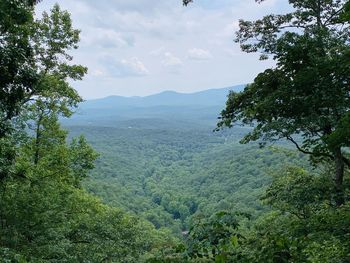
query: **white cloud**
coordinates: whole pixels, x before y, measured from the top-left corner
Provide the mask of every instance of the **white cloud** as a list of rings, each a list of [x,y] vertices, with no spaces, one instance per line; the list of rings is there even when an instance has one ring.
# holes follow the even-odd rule
[[[239,45],[233,42],[234,32],[237,28],[237,21],[241,18],[249,20],[253,20],[269,13],[284,13],[287,0],[269,0],[259,5],[253,0],[199,0],[187,7],[182,6],[182,0],[59,0],[62,9],[67,9],[72,15],[74,27],[82,30],[80,49],[70,51],[74,58],[74,62],[89,67],[89,75],[81,82],[75,82],[74,85],[84,98],[107,96],[112,94],[133,96],[134,95],[147,95],[166,89],[188,92],[210,88],[250,82],[260,72],[266,68],[266,64],[262,64],[254,54],[246,54],[240,51]],[[39,3],[36,7],[39,13],[43,10],[49,10],[56,0],[46,0]],[[190,63],[190,59],[196,60],[211,59],[211,63]]]
[[[110,29],[105,29],[95,28],[91,30],[84,31],[82,37],[82,42],[84,46],[97,47],[104,49],[132,47],[134,44],[134,37],[130,35],[121,33]]]
[[[170,52],[166,52],[165,51],[164,56],[162,63],[164,66],[171,67],[178,67],[182,65],[183,64],[180,58],[179,58],[175,56],[171,53]]]
[[[101,77],[106,76],[106,73],[101,69],[94,69],[96,70],[92,70],[91,73],[89,69],[89,74],[91,74],[91,76],[96,77]]]
[[[163,47],[160,47],[149,52],[150,56],[157,59],[158,63],[156,64],[161,67],[160,69],[162,72],[165,68],[165,70],[171,73],[179,73],[180,68],[183,66],[183,62],[180,58],[176,56],[171,52],[167,50]]]
[[[126,59],[121,60],[121,66],[122,64],[125,71],[126,72],[130,74],[128,75],[132,75],[141,76],[148,75],[149,73],[148,69],[145,66],[138,58],[135,57],[129,60],[124,60]]]
[[[177,57],[170,52],[166,52],[162,54],[162,58],[161,63],[165,70],[171,73],[175,73],[176,74],[180,73],[180,69],[183,67],[183,63],[181,59]]]
[[[170,4],[166,1],[152,0],[98,0],[100,1],[92,0],[74,0],[77,1],[83,1],[89,4],[95,9],[103,11],[109,10],[113,11],[130,12],[136,12],[134,11],[150,14],[152,14],[157,11],[163,9]],[[181,0],[177,2],[179,2],[179,7],[181,4]]]
[[[188,57],[189,59],[198,60],[207,60],[212,58],[213,57],[210,51],[203,49],[197,48],[193,48],[189,50],[188,51]]]
[[[140,61],[136,56],[130,59],[115,60],[112,56],[106,56],[101,60],[101,64],[105,66],[107,70],[109,77],[123,78],[132,77],[138,77],[145,76],[149,74],[149,71],[143,63],[144,62]]]

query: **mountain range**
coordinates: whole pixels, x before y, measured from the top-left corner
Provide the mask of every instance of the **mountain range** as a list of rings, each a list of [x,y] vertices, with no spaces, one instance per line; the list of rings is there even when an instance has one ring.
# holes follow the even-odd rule
[[[166,106],[214,106],[219,105],[223,106],[226,102],[227,96],[230,90],[237,91],[242,91],[245,85],[240,85],[218,89],[211,89],[203,91],[192,93],[180,93],[173,91],[166,91],[156,94],[148,96],[142,97],[136,96],[132,97],[112,96],[100,99],[84,101],[81,105],[81,109],[90,109],[94,108],[99,109],[107,109],[125,107],[143,107]]]
[[[213,128],[221,111],[225,106],[228,94],[231,90],[238,92],[243,90],[246,85],[239,85],[218,89],[213,89],[192,93],[180,93],[173,91],[166,91],[153,95],[142,97],[133,97],[111,96],[105,98],[85,101],[80,105],[75,115],[70,120],[63,120],[63,124],[68,126],[77,125],[124,127],[154,128],[155,126],[159,128],[166,127],[166,128],[178,126],[187,127],[202,126]]]

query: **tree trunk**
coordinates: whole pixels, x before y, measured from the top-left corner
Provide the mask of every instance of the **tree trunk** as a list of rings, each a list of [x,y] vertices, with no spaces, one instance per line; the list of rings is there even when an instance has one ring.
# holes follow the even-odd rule
[[[38,120],[37,123],[36,131],[35,146],[34,159],[34,163],[35,165],[38,164],[40,156],[39,155],[40,148],[41,132],[40,128],[42,119],[42,115],[40,115]]]
[[[342,152],[340,147],[339,147],[334,151],[335,169],[335,176],[334,180],[335,182],[336,198],[335,196],[336,205],[339,206],[343,205],[345,201],[344,198],[343,184],[344,172],[344,164]]]

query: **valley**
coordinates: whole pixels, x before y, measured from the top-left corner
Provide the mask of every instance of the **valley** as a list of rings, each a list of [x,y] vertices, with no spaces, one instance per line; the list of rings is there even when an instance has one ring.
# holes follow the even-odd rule
[[[68,122],[64,122],[73,137],[83,134],[100,155],[95,168],[84,184],[88,191],[100,197],[105,203],[125,210],[149,221],[157,228],[169,228],[175,236],[181,237],[182,231],[188,231],[193,217],[209,216],[219,211],[224,210],[244,212],[256,217],[268,209],[259,199],[271,181],[269,172],[283,168],[284,163],[295,164],[302,163],[302,157],[280,145],[261,149],[258,144],[243,145],[238,142],[251,128],[244,126],[237,126],[230,130],[214,131],[219,113],[229,89],[211,90],[193,94],[182,94],[169,92],[144,98],[134,98],[112,97],[83,103],[75,116]],[[242,85],[233,88],[233,90],[241,90]]]

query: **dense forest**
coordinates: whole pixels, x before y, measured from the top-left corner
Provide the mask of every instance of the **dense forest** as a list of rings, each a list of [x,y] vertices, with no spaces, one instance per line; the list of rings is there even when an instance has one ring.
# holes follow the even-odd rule
[[[73,63],[71,50],[79,48],[80,31],[74,28],[70,15],[57,4],[39,18],[34,15],[37,1],[21,0],[0,0],[0,262],[185,262],[282,262],[339,263],[350,262],[349,152],[350,140],[350,79],[350,2],[342,0],[290,0],[290,13],[269,15],[255,21],[240,20],[235,40],[245,53],[259,52],[262,60],[272,58],[277,64],[259,74],[251,84],[185,95],[168,92],[144,98],[126,98],[116,97],[84,102],[72,85],[87,75],[87,68]],[[184,0],[184,8],[197,1]]]
[[[215,136],[197,130],[193,131],[173,131],[155,126],[155,129],[141,129],[134,131],[109,127],[91,127],[73,126],[69,128],[71,133],[80,132],[87,134],[88,140],[101,155],[96,164],[96,168],[84,185],[89,191],[99,196],[108,204],[118,207],[142,217],[153,223],[156,228],[166,227],[172,229],[173,233],[178,236],[184,231],[188,231],[190,226],[190,219],[197,215],[209,215],[222,210],[243,211],[255,216],[267,209],[258,201],[271,179],[268,175],[269,170],[282,168],[284,163],[288,161],[289,165],[298,164],[304,164],[302,157],[288,149],[280,149],[276,147],[267,149],[259,149],[258,145],[248,147],[240,145],[231,138]]]

